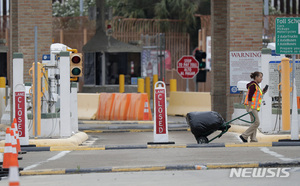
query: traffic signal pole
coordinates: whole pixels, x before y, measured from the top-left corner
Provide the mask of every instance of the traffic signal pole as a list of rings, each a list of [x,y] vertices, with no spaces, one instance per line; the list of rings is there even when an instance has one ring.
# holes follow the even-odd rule
[[[298,117],[297,100],[297,91],[296,87],[295,70],[296,66],[295,65],[295,54],[293,54],[292,57],[293,64],[292,73],[292,83],[293,87],[292,98],[292,114],[291,131],[291,140],[299,140],[299,132]]]
[[[70,52],[60,52],[60,60],[59,64],[60,74],[60,136],[63,137],[69,137],[71,134],[71,129],[70,124],[71,126],[70,114],[71,110],[70,109]]]

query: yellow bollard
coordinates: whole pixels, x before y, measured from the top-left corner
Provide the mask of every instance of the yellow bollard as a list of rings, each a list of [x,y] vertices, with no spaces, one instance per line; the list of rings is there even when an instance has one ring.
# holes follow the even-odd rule
[[[0,117],[1,117],[5,110],[6,103],[4,102],[6,102],[5,95],[6,78],[4,77],[0,77]]]
[[[4,77],[0,77],[0,88],[5,88],[6,86],[6,78]]]
[[[170,92],[174,91],[175,93],[177,90],[177,80],[175,79],[170,79]]]
[[[144,93],[144,79],[143,78],[139,78],[138,81],[138,93]]]
[[[159,75],[155,74],[153,76],[153,93],[154,91],[155,87],[155,83],[158,82],[158,76]],[[153,94],[153,95],[154,95],[155,94]]]
[[[150,86],[151,82],[150,77],[146,77],[145,80],[145,90],[148,96],[148,101],[150,101],[151,95],[151,87]]]
[[[290,94],[291,90],[290,83],[290,74],[291,70],[289,61],[291,60],[288,58],[283,58],[281,62],[278,66],[279,69],[281,65],[280,73],[281,71],[281,81],[279,85],[280,86],[281,84],[281,91],[280,89],[282,96],[282,122],[283,130],[290,130]]]
[[[119,91],[120,93],[124,93],[125,91],[125,76],[122,74],[120,74],[119,77]]]
[[[42,68],[42,64],[39,62],[37,62],[37,86],[38,84],[37,90],[37,94],[36,96],[35,93],[35,76],[34,72],[35,66],[33,62],[32,66],[29,71],[29,75],[32,76],[33,80],[31,91],[32,93],[33,107],[33,111],[35,111],[35,106],[36,108],[35,101],[35,97],[37,96],[37,113],[33,112],[33,124],[32,129],[34,137],[35,135],[35,127],[37,127],[37,135],[40,136],[41,134],[41,99],[43,96],[42,92],[42,88],[41,79],[44,74]],[[35,122],[35,115],[37,115],[37,125]]]

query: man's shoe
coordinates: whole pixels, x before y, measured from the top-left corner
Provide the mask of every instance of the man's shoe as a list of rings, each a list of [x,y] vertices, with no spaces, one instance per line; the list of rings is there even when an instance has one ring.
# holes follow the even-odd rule
[[[247,140],[242,137],[242,135],[239,136],[241,140],[245,143],[248,142]]]

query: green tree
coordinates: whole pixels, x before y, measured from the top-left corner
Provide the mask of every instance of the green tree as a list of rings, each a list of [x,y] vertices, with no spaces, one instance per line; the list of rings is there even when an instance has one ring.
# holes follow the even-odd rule
[[[195,18],[194,14],[197,12],[198,8],[198,1],[194,0],[161,0],[160,2],[155,5],[155,12],[156,18],[163,19],[176,19],[183,20],[186,26],[194,26],[195,24]]]
[[[211,7],[210,9],[211,5],[211,0],[200,0],[199,3],[197,13],[199,14],[206,15],[210,15],[211,13]]]
[[[52,5],[53,14],[51,14],[55,17],[73,17],[80,16],[80,4],[79,6],[80,0],[67,0],[62,3],[58,2],[60,1],[55,1]],[[97,0],[84,0],[83,7],[83,16],[89,15],[88,14],[88,8],[92,6],[95,6],[95,1]]]
[[[154,10],[153,12],[156,3],[157,3],[161,0],[107,0],[107,5],[113,7],[113,12],[114,16],[120,16],[128,18],[153,18],[155,17]]]

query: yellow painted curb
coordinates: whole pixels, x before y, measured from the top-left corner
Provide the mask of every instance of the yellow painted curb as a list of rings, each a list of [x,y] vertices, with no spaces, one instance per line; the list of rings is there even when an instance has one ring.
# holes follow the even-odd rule
[[[224,165],[216,164],[211,164],[205,166],[209,169],[227,168],[254,168],[259,167],[259,164],[258,163],[254,163],[252,164],[222,164]]]
[[[54,170],[56,169],[52,170],[54,169],[45,169],[41,170],[28,170],[20,171],[20,173],[22,176],[29,175],[50,175],[65,174],[65,169],[60,169]]]
[[[152,149],[156,149],[171,148],[186,148],[186,145],[147,145],[147,148]]]
[[[54,147],[50,147],[50,151],[80,151],[95,150],[105,150],[105,147],[97,147],[81,146],[74,146],[76,147],[72,146],[68,147],[69,146],[52,146]]]
[[[83,132],[88,133],[103,133],[103,130],[83,130]]]
[[[272,146],[272,142],[268,142],[270,143],[240,143],[242,144],[233,143],[225,144],[225,147],[270,147]]]
[[[153,129],[130,129],[129,132],[153,132]]]
[[[124,172],[139,171],[155,171],[160,170],[164,170],[167,168],[164,166],[158,166],[154,167],[139,167],[135,168],[137,167],[129,168],[112,168],[112,172]]]

